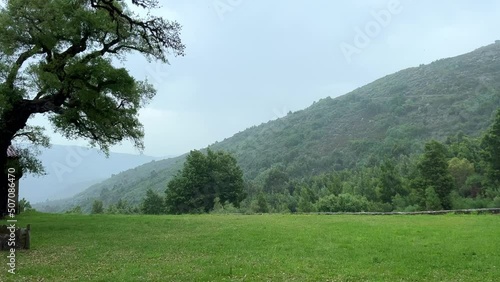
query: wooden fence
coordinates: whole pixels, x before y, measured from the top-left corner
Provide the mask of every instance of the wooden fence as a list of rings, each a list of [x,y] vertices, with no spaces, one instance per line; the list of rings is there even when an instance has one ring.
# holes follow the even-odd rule
[[[428,211],[404,212],[323,212],[313,213],[313,214],[336,215],[429,215],[452,214],[500,214],[500,208],[482,208],[480,209],[466,209],[450,210]]]

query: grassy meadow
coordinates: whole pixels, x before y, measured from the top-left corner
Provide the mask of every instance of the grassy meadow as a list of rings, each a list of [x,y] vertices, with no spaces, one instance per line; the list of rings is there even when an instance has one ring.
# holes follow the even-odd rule
[[[17,252],[16,275],[7,273],[7,252],[2,252],[0,275],[0,281],[482,281],[494,281],[500,277],[500,217],[493,215],[396,215],[389,216],[345,215],[194,215],[174,216],[45,214],[33,212],[18,216],[18,227],[32,223],[32,250]]]

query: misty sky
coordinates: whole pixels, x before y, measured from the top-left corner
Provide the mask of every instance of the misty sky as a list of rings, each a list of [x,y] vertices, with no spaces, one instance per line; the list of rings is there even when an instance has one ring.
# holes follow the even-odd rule
[[[384,76],[405,68],[426,64],[441,58],[455,56],[492,43],[500,38],[498,31],[500,24],[500,1],[404,1],[372,1],[364,0],[352,1],[234,0],[171,0],[162,2],[163,7],[153,13],[183,24],[182,38],[186,46],[186,57],[170,58],[171,65],[149,64],[138,55],[130,56],[124,65],[139,80],[149,77],[158,89],[157,97],[141,112],[140,118],[145,128],[145,154],[155,156],[178,155],[219,141],[247,128],[307,107],[315,101],[328,96],[336,97]],[[57,134],[50,134],[53,143],[87,145],[85,141],[67,141]],[[138,153],[128,142],[111,149],[116,152]],[[52,131],[43,118],[32,119],[32,124],[46,125]]]

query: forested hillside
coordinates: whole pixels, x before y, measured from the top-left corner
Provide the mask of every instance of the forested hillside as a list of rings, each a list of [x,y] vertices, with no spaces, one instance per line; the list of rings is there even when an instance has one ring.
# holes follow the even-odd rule
[[[423,153],[423,144],[430,139],[444,141],[450,136],[465,136],[478,137],[491,125],[496,109],[500,107],[500,41],[460,56],[439,60],[427,65],[406,69],[384,77],[335,99],[328,97],[316,102],[306,109],[291,113],[282,118],[249,128],[229,138],[211,145],[211,149],[228,151],[234,155],[243,171],[247,184],[247,191],[254,204],[258,202],[258,195],[269,195],[287,186],[288,196],[293,197],[297,187],[312,184],[308,189],[298,189],[300,194],[286,204],[292,211],[300,205],[299,198],[316,202],[322,195],[318,194],[322,188],[318,179],[327,178],[346,183],[347,178],[352,179],[353,175],[377,175],[380,171],[393,169],[404,170],[403,162],[409,167],[416,166],[415,154]],[[88,211],[93,200],[99,198],[109,205],[121,199],[133,204],[139,204],[148,188],[161,193],[165,191],[169,179],[181,168],[185,155],[176,158],[153,162],[119,174],[97,185],[66,201],[51,202],[36,208],[48,211],[64,211],[78,204]],[[351,191],[364,196],[374,194],[374,199],[380,197],[380,191],[375,191],[380,184],[374,183],[354,183],[347,184],[355,187],[341,187],[339,192]],[[277,207],[276,199],[261,197],[271,206]],[[396,168],[386,164],[393,162]],[[358,176],[361,182],[367,179]],[[350,176],[343,176],[344,171]]]

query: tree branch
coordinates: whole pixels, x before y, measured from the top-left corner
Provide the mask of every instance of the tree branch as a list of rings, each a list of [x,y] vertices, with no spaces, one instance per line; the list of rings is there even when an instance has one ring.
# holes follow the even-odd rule
[[[20,69],[26,60],[36,54],[40,54],[44,53],[38,49],[39,48],[33,47],[20,54],[18,58],[10,70],[6,80],[6,85],[9,89],[13,89],[14,87],[14,82]]]

